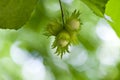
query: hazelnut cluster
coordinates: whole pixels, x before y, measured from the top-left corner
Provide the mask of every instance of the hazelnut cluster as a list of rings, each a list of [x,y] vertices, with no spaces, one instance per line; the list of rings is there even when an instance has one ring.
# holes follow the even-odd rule
[[[56,48],[56,54],[61,56],[62,59],[63,53],[64,55],[67,51],[69,54],[69,46],[72,44],[76,44],[80,43],[78,41],[77,35],[80,29],[80,23],[81,25],[79,17],[80,14],[79,11],[77,11],[75,10],[70,16],[66,17],[65,22],[63,25],[62,23],[59,19],[59,21],[54,21],[48,24],[46,30],[47,28],[47,34],[50,36],[54,36],[55,38],[55,39],[52,45],[52,48]]]

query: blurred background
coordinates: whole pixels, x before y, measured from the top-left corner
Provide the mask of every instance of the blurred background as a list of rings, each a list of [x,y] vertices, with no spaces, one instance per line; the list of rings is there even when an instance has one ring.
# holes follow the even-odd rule
[[[58,17],[60,17],[60,9],[59,5],[58,0],[39,0],[39,1],[29,21],[21,29],[17,30],[6,30],[0,29],[0,80],[120,80],[120,41],[113,29],[111,27],[104,18],[101,18],[95,15],[84,3],[79,0],[62,0],[63,5],[65,12],[66,10],[70,12],[71,12],[75,10],[76,9],[80,11],[81,13],[80,18],[83,25],[81,25],[81,29],[78,37],[79,37],[80,44],[76,46],[70,46],[70,54],[66,53],[63,57],[62,59],[58,56],[54,54],[55,50],[51,48],[51,45],[54,40],[54,36],[49,38],[48,37],[44,35],[46,25],[52,20]],[[106,15],[105,15],[107,19],[111,18]]]

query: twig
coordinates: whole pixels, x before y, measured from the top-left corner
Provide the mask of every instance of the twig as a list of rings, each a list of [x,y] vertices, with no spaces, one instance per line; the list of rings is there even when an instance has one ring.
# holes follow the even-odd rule
[[[61,0],[59,0],[60,7],[61,11],[61,15],[63,24],[64,26],[64,14],[62,5]]]

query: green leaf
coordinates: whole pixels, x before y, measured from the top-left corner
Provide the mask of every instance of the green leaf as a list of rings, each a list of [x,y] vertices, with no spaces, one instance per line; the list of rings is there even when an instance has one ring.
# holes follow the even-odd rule
[[[115,31],[120,38],[120,0],[110,0],[106,6],[106,14],[111,17],[112,21],[111,22],[109,21]]]
[[[0,28],[7,29],[5,28],[14,29],[18,29],[26,23],[31,15],[32,12],[36,3],[37,3],[37,0],[0,0]]]
[[[82,1],[90,8],[92,8],[90,9],[94,11],[93,12],[97,15],[101,17],[103,17],[105,12],[105,6],[108,1],[109,0],[80,0]]]

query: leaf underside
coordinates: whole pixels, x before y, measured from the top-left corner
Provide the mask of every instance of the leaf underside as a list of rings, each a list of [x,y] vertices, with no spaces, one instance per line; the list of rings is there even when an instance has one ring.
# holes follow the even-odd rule
[[[37,3],[37,0],[0,0],[0,28],[7,29],[7,28],[10,29],[18,29],[26,23],[31,15],[32,12],[34,8],[36,3]]]
[[[105,12],[105,10],[106,6],[105,8],[107,2],[109,1],[107,0],[80,0],[83,2],[97,15],[101,17],[103,17]]]
[[[120,16],[119,18],[120,12],[120,0],[110,0],[106,6],[106,10],[105,13],[110,17],[112,21],[109,21],[109,22],[113,28],[115,32],[116,32],[119,37],[120,37]]]

